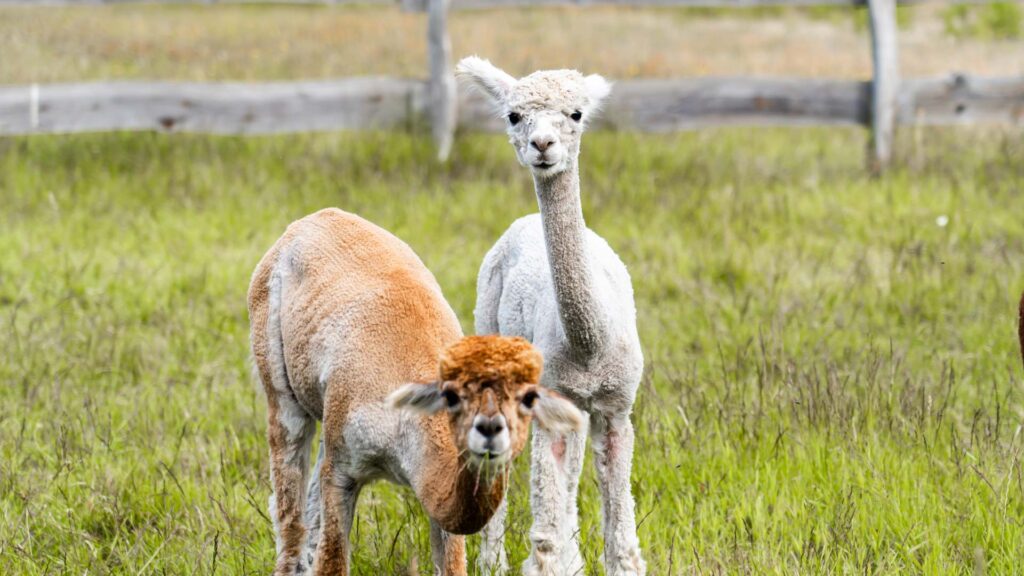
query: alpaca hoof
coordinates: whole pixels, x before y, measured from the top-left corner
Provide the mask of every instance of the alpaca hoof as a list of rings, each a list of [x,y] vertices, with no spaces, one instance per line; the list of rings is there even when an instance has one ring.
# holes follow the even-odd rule
[[[301,562],[294,561],[289,562],[279,560],[275,566],[273,573],[273,576],[294,576],[299,574],[299,565]]]
[[[524,565],[523,572],[522,571],[523,576],[559,576],[555,570],[548,568],[541,568],[535,565]]]
[[[563,551],[561,559],[561,565],[564,569],[558,572],[567,576],[582,576],[586,574],[585,566],[579,549],[574,546],[571,550]]]
[[[522,572],[523,576],[568,576],[557,570],[557,562],[552,559],[550,560],[539,559],[531,555],[523,565]]]
[[[299,555],[294,574],[297,576],[305,576],[313,574],[313,568],[312,570],[315,554],[315,547],[313,548],[307,548]]]
[[[606,572],[608,576],[646,576],[646,565],[639,553],[639,550],[635,549],[627,553],[620,555],[617,560],[613,565],[609,565]]]

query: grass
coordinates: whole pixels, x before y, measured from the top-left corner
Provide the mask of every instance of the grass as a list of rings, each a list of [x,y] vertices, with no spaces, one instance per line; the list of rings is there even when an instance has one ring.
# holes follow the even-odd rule
[[[943,15],[946,33],[957,38],[984,38],[1002,40],[1018,39],[1024,36],[1024,13],[1018,3],[1007,1],[1001,1],[978,6],[970,6],[963,4],[951,5],[944,10]]]
[[[669,136],[594,133],[584,146],[583,196],[588,223],[616,248],[632,272],[648,366],[634,415],[638,437],[633,478],[642,544],[652,574],[901,574],[1012,573],[1024,555],[1024,395],[1015,336],[1016,297],[1024,284],[1024,137],[1018,132],[925,131],[904,139],[900,168],[878,181],[864,176],[861,130],[718,130]],[[369,133],[248,138],[123,134],[0,139],[0,572],[7,574],[267,574],[273,562],[273,540],[265,509],[269,493],[263,398],[249,374],[245,293],[252,268],[289,221],[333,204],[359,213],[407,240],[434,272],[467,331],[471,329],[476,269],[484,253],[516,216],[537,210],[528,179],[499,135],[459,138],[453,163],[436,165],[427,138]],[[360,499],[352,565],[361,574],[430,573],[426,520],[408,491],[378,483]],[[588,464],[582,487],[582,533],[589,574],[601,574],[599,508],[594,473]],[[528,552],[527,458],[514,472],[509,552],[517,565]]]
[[[117,79],[240,80],[283,80],[371,75],[426,77],[426,15],[402,12],[395,6],[242,6],[213,4],[208,6],[125,5],[32,8],[0,6],[0,85]],[[648,8],[582,7],[460,11],[452,13],[450,30],[455,57],[480,53],[516,75],[542,68],[573,67],[615,78],[754,75],[803,76],[867,79],[871,76],[870,41],[866,25],[866,10],[845,7],[724,9]],[[987,7],[955,9],[924,5],[899,9],[901,72],[906,77],[945,75],[955,70],[981,75],[1008,76],[1024,74],[1024,37],[990,42],[990,36],[973,34],[976,13],[984,15],[980,23],[1012,31],[1012,6],[997,14]]]

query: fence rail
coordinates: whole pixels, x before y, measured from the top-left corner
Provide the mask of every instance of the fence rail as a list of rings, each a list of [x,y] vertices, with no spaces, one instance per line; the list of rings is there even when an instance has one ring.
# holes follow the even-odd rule
[[[357,78],[335,81],[283,83],[224,83],[118,82],[43,85],[32,87],[0,87],[0,134],[59,133],[116,130],[144,130],[252,134],[353,129],[424,128],[431,125],[431,82],[393,78]],[[729,77],[688,79],[618,81],[598,125],[604,128],[661,132],[724,125],[871,125],[871,83],[866,81]],[[1006,79],[955,75],[944,78],[904,80],[896,94],[895,121],[900,124],[946,125],[976,123],[1024,125],[1024,78]],[[505,128],[488,103],[473,93],[462,93],[458,102],[460,129],[498,132]]]
[[[988,78],[954,74],[946,78],[900,79],[895,11],[898,0],[399,0],[406,11],[426,11],[430,79],[356,78],[333,81],[282,83],[177,83],[113,82],[0,88],[0,134],[118,130],[196,131],[220,133],[265,133],[349,129],[408,127],[429,125],[441,159],[447,158],[457,128],[501,130],[501,123],[485,101],[456,91],[447,21],[449,10],[523,6],[592,5],[742,7],[773,5],[867,5],[870,23],[873,72],[871,81],[745,77],[619,81],[601,123],[606,127],[661,132],[720,125],[861,125],[872,130],[869,164],[876,171],[884,169],[891,159],[893,135],[898,124],[959,124],[992,123],[1024,125],[1024,78]],[[0,4],[105,4],[140,0],[0,0]],[[285,0],[281,3],[334,3],[329,1]],[[927,0],[909,0],[899,4],[915,4]],[[164,0],[172,4],[191,0]]]
[[[428,96],[423,82],[388,78],[356,78],[340,81],[281,83],[229,83],[113,82],[0,88],[0,134],[54,133],[118,130],[206,131],[216,133],[264,133],[318,130],[393,127],[417,116],[427,105]]]

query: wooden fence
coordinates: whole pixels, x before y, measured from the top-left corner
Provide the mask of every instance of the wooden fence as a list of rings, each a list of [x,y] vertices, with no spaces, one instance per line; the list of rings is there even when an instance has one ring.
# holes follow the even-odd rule
[[[276,83],[111,82],[0,87],[0,134],[56,133],[109,130],[195,131],[221,133],[266,133],[346,129],[409,128],[429,124],[441,159],[447,158],[457,128],[503,130],[502,123],[480,97],[456,91],[447,21],[449,9],[477,9],[506,6],[588,4],[719,6],[747,6],[772,4],[863,5],[857,0],[402,0],[404,9],[428,12],[429,80],[361,77],[342,80]],[[873,170],[882,170],[891,160],[893,135],[897,124],[966,124],[989,123],[1024,125],[1024,78],[987,78],[956,74],[945,78],[900,79],[895,12],[896,0],[868,0],[873,70],[871,81],[740,77],[618,81],[599,125],[612,128],[660,132],[723,125],[862,125],[872,130],[869,164]],[[102,3],[97,0],[55,0],[64,3]]]

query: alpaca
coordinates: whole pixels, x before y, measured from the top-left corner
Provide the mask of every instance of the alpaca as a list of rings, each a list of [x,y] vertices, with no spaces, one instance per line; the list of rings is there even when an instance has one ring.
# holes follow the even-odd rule
[[[545,357],[544,385],[563,394],[589,415],[589,425],[601,493],[605,565],[608,576],[641,575],[647,570],[640,553],[630,481],[634,436],[630,415],[643,370],[643,357],[637,331],[632,285],[626,267],[607,243],[584,224],[580,195],[578,161],[582,132],[610,91],[610,85],[599,75],[584,76],[573,70],[539,71],[518,80],[479,57],[467,57],[458,64],[456,76],[473,84],[493,101],[506,119],[507,131],[520,163],[532,172],[540,213],[517,219],[487,254],[479,271],[474,325],[478,334],[521,335],[539,348]],[[541,428],[534,431],[531,468],[532,550],[522,570],[526,575],[565,575],[583,573],[583,563],[579,553],[577,491],[586,441],[585,430],[560,440]],[[508,568],[502,539],[505,510],[504,505],[484,530],[479,565],[483,573],[505,573]]]
[[[360,488],[380,478],[411,487],[429,516],[435,573],[447,576],[466,575],[464,535],[480,531],[503,500],[506,479],[505,468],[524,448],[531,419],[554,435],[583,427],[583,417],[568,400],[540,386],[541,354],[523,339],[491,336],[462,338],[461,327],[432,275],[408,246],[382,229],[354,215],[328,208],[293,223],[262,259],[254,272],[248,295],[253,357],[268,401],[268,434],[273,492],[271,507],[277,543],[276,576],[288,576],[305,569],[303,508],[320,511],[319,518],[309,518],[309,541],[316,545],[313,569],[317,575],[348,575],[349,535]],[[318,498],[305,499],[309,455],[317,419],[323,422]]]

